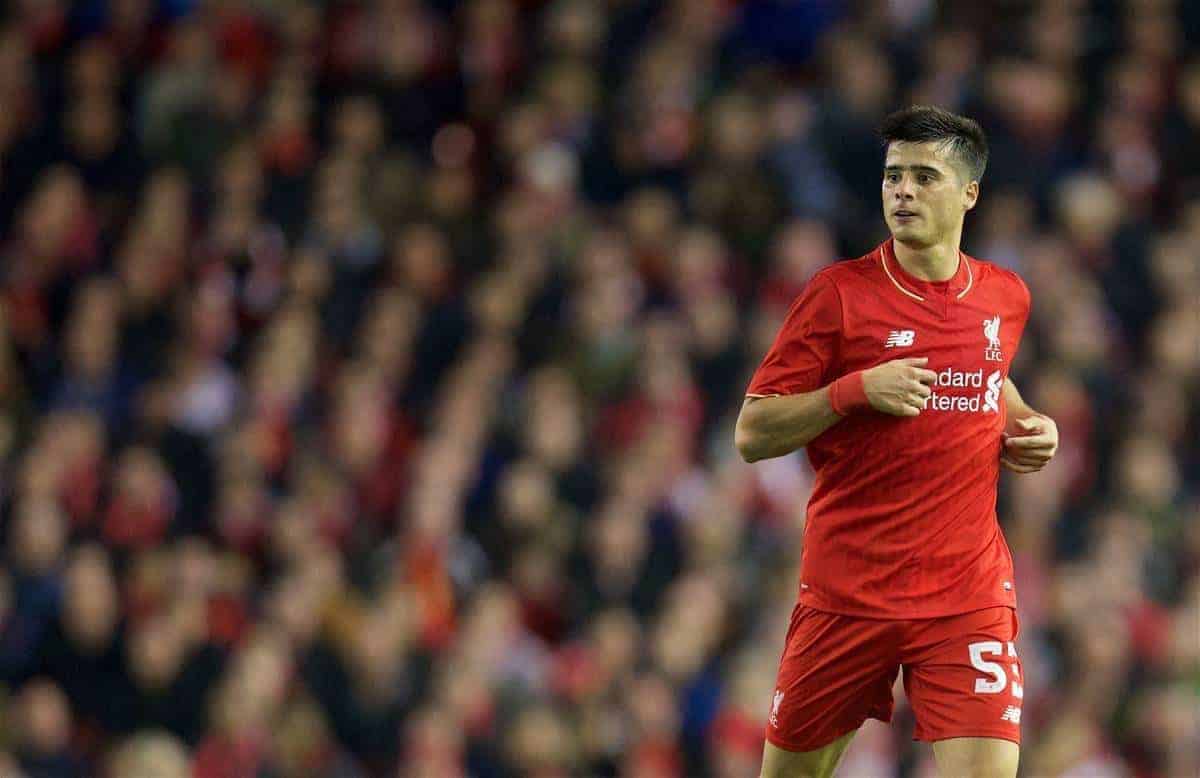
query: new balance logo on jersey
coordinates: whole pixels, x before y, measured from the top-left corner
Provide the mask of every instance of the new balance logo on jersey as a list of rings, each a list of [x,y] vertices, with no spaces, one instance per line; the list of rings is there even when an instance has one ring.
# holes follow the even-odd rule
[[[1008,721],[1019,725],[1021,716],[1021,708],[1014,706],[1008,706],[1003,713],[1001,717],[1001,721]]]
[[[778,728],[778,714],[780,705],[784,696],[783,692],[777,689],[774,694],[772,707],[769,719],[771,726]]]
[[[885,344],[885,348],[906,347],[913,345],[915,334],[914,330],[892,330],[889,334]]]

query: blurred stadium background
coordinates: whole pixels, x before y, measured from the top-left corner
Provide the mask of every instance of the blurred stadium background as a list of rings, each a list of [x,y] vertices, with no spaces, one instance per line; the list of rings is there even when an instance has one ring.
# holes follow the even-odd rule
[[[817,268],[881,241],[877,119],[908,102],[936,103],[980,118],[993,152],[964,250],[1020,271],[1034,293],[1034,310],[1014,375],[1030,402],[1059,421],[1062,450],[1044,473],[1002,480],[1000,516],[1018,563],[1022,655],[1027,669],[1023,775],[1089,778],[1200,775],[1200,3],[1181,0],[738,2],[734,0],[363,0],[12,0],[0,40],[0,776],[309,777],[754,776],[792,598],[810,473],[802,454],[749,466],[737,459],[730,436],[745,384],[792,298]],[[929,747],[911,743],[911,717],[901,701],[893,728],[867,725],[843,765],[844,776],[933,776]]]

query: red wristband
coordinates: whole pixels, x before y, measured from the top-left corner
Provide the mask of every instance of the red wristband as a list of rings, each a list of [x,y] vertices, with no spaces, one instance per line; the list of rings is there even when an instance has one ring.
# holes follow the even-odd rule
[[[853,413],[867,410],[871,407],[865,391],[862,371],[857,371],[841,377],[829,385],[829,394],[831,407],[839,416],[847,416]]]

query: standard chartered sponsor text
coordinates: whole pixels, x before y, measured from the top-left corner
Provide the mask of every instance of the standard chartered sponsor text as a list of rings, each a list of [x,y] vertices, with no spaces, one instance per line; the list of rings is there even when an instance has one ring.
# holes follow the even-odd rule
[[[939,372],[933,386],[933,392],[925,401],[923,408],[929,410],[960,412],[992,412],[996,410],[995,403],[984,402],[983,392],[949,394],[938,391],[938,387],[983,389],[985,385],[984,370],[965,371],[948,368]],[[999,371],[994,371],[986,378],[986,386],[997,385],[1002,381]]]

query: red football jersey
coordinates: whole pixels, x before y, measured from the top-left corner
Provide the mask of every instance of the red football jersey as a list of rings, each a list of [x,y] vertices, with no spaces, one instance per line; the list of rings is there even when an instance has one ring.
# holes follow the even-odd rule
[[[905,357],[928,357],[927,368],[939,374],[932,395],[918,417],[898,417],[870,410],[845,417],[806,446],[816,476],[804,532],[799,599],[804,605],[831,612],[877,618],[926,618],[946,616],[999,605],[1015,607],[1012,559],[995,514],[1005,416],[1002,387],[1030,312],[1030,295],[1021,278],[1010,271],[962,254],[955,277],[936,283],[915,278],[899,266],[890,239],[865,257],[833,264],[815,275],[791,307],[775,341],[751,380],[747,396],[785,395],[813,391],[846,374]]]

